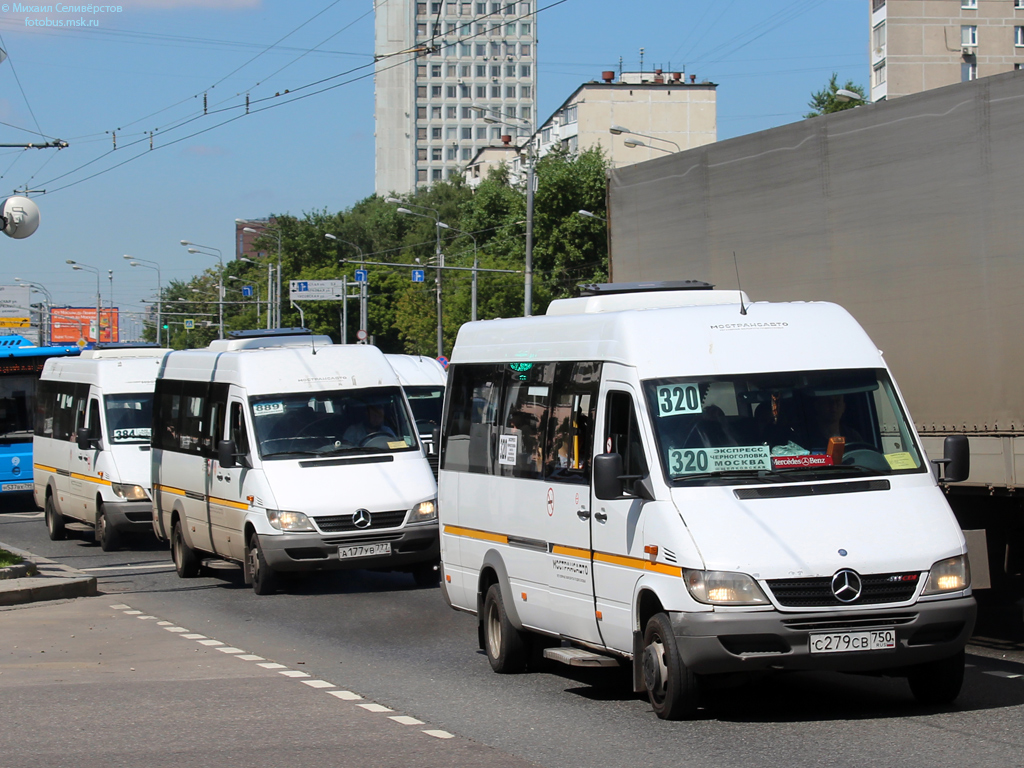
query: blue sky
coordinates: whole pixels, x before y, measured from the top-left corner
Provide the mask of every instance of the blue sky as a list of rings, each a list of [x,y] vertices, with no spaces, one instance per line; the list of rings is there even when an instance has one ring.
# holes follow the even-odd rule
[[[0,237],[0,284],[12,284],[15,276],[45,284],[58,304],[94,305],[96,277],[65,265],[68,257],[101,270],[104,302],[109,292],[108,269],[114,269],[114,302],[125,310],[140,310],[139,300],[155,295],[155,272],[129,266],[123,253],[160,262],[164,281],[186,278],[217,262],[215,258],[189,254],[177,243],[184,238],[233,254],[234,219],[347,207],[373,193],[373,17],[371,0],[121,0],[120,11],[92,14],[60,12],[61,5],[45,0],[52,11],[30,14],[0,2],[0,35],[10,59],[0,64],[0,143],[40,141],[39,133],[69,141],[67,150],[0,150],[0,193],[26,188],[47,190],[33,196],[41,210],[41,226],[33,237],[18,241]],[[582,82],[600,77],[601,70],[637,70],[642,46],[645,68],[681,69],[718,84],[718,136],[724,139],[800,120],[811,92],[823,86],[832,72],[866,86],[868,77],[868,0],[678,0],[671,2],[588,0],[542,0],[537,5],[539,115],[544,119]],[[86,19],[96,24],[68,29],[31,25],[46,20]],[[250,97],[250,114],[244,115],[245,93]]]

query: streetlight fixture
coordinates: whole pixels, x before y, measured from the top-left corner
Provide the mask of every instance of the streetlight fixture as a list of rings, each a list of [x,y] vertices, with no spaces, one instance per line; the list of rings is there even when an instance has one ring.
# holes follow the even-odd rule
[[[649,140],[658,141],[673,145],[677,152],[682,151],[680,146],[677,142],[667,139],[655,136],[640,133],[619,125],[613,125],[609,127],[609,132],[614,135],[628,134],[634,136],[638,136]],[[658,147],[652,146],[643,142],[638,142],[630,140],[624,142],[627,147],[647,147],[651,149],[658,149],[670,154],[672,153]]]
[[[414,205],[395,198],[387,198],[386,201],[390,203],[402,203],[404,206],[397,208],[398,213],[432,219],[435,223],[435,229],[436,287],[437,335],[437,356],[442,357],[444,352],[442,290],[442,277],[444,266],[444,257],[441,246],[439,214],[437,210],[424,206]],[[420,213],[410,210],[412,207],[431,212],[431,215]]]
[[[100,329],[101,301],[100,276],[99,269],[76,261],[68,258],[65,263],[72,266],[72,269],[76,271],[86,271],[93,272],[96,276],[97,283],[96,302],[96,324],[95,343],[99,344],[101,333]]]
[[[359,286],[360,316],[360,329],[364,331],[368,334],[368,287],[366,281],[360,281]],[[350,241],[344,240],[330,233],[326,233],[325,238],[335,242],[338,249],[340,251],[338,244],[343,243],[355,248],[360,257],[361,266],[365,268],[365,260],[363,251],[357,244]],[[348,296],[345,299],[347,305]],[[340,252],[338,255],[340,260]]]
[[[273,276],[273,270],[274,268],[272,264],[267,264],[268,271],[267,278],[267,290],[268,298],[266,304],[266,327],[268,330],[272,328],[271,305],[271,300]],[[247,257],[237,257],[237,261],[245,262],[257,266],[262,266],[260,263]],[[256,307],[259,311],[259,300]]]
[[[873,102],[860,94],[854,91],[847,89],[837,89],[835,96],[836,101],[844,103],[855,101],[859,101],[863,104],[871,104]]]
[[[40,326],[40,330],[47,345],[51,342],[52,330],[50,327],[52,310],[53,306],[52,296],[49,291],[42,284],[31,281],[24,280],[18,277],[14,277],[15,282],[24,284],[44,295],[45,320],[41,319]],[[43,317],[42,311],[39,316]]]
[[[282,246],[282,234],[280,228],[272,226],[265,226],[262,230],[258,230],[252,227],[244,226],[242,231],[252,234],[260,235],[268,233],[276,236],[277,242],[277,269],[275,303],[275,327],[280,327],[282,323],[281,314],[282,292],[282,272],[281,268]],[[236,224],[259,223],[252,220],[240,219],[235,219]]]
[[[586,210],[578,210],[577,214],[584,217],[596,219],[601,221],[607,223],[607,219],[598,215],[597,215],[590,211]]]
[[[476,237],[471,233],[462,231],[440,221],[436,225],[437,227],[468,236],[473,240],[474,248],[474,256],[471,289],[471,321],[476,321],[478,318],[478,283],[477,279],[478,265],[478,245]]]
[[[156,333],[156,342],[159,346],[161,343],[162,320],[161,315],[162,291],[162,282],[159,262],[133,257],[127,254],[122,257],[129,261],[130,267],[141,267],[151,269],[156,271],[158,279],[158,289],[156,307],[157,312]]]
[[[527,170],[527,208],[525,254],[524,265],[524,316],[532,316],[533,260],[532,256],[533,246],[533,222],[535,182],[535,167],[536,161],[534,141],[534,136],[529,136],[525,156],[521,154]],[[469,107],[480,113],[485,121],[492,124],[501,124],[518,129],[524,125],[532,131],[534,126],[528,119],[509,116],[503,116],[496,110],[478,106]],[[489,117],[486,112],[496,113],[499,117]],[[506,120],[514,120],[521,124],[505,122]]]
[[[210,256],[215,255],[206,251],[216,251],[216,256],[219,261],[218,284],[218,310],[219,332],[219,339],[224,339],[223,302],[224,295],[223,282],[224,265],[221,250],[211,246],[206,246],[182,239],[180,242],[182,246],[194,246],[186,248],[189,253],[202,254]]]
[[[647,148],[653,150],[661,151],[667,154],[673,154],[673,152],[664,148],[649,144],[639,140],[634,140],[632,139],[624,141],[624,145],[628,148]]]

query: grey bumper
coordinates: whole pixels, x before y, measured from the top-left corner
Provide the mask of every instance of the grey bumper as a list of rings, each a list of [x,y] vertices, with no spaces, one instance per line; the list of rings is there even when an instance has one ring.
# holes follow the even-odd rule
[[[103,509],[108,524],[115,530],[127,532],[142,532],[153,531],[152,512],[152,502],[148,500],[142,501],[104,502]]]
[[[949,657],[965,646],[973,630],[978,606],[972,597],[918,603],[904,608],[842,613],[818,613],[794,614],[777,612],[670,614],[675,637],[683,662],[696,673],[703,674],[759,670],[824,670],[856,672],[890,670]],[[836,653],[810,653],[809,635],[892,628],[896,633],[896,648],[892,650],[859,651]]]
[[[260,544],[268,565],[276,571],[301,571],[366,569],[399,570],[426,563],[434,563],[440,561],[439,530],[436,524],[413,526],[395,531],[385,531],[378,534],[361,534],[356,537],[315,533],[290,533],[278,536],[259,536]],[[339,547],[388,541],[391,545],[391,555],[342,559],[338,556]]]

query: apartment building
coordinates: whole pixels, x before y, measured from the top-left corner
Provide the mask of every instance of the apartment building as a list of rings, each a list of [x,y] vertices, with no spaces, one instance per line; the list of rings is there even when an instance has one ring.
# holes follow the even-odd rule
[[[616,80],[614,71],[603,72],[601,80],[582,84],[541,124],[531,138],[534,153],[539,157],[559,146],[571,151],[580,151],[599,145],[604,148],[613,167],[620,167],[715,142],[717,138],[717,85],[679,72],[670,73],[655,70],[646,72],[622,73]],[[477,184],[499,163],[506,162],[514,174],[518,174],[521,158],[509,148],[514,137],[505,135],[508,144],[481,149],[466,168],[466,178],[471,185]]]
[[[531,135],[536,118],[536,1],[465,2],[461,1],[375,0],[375,86],[376,192],[405,194],[460,172],[482,146],[499,143],[502,134]],[[494,123],[495,119],[512,124]]]
[[[1024,68],[1024,0],[869,0],[871,29],[870,46],[871,74],[871,101],[880,101],[1012,70]]]

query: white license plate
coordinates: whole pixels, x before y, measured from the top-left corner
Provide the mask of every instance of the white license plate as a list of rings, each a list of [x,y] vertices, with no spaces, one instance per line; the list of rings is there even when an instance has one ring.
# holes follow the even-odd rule
[[[811,653],[836,653],[860,651],[869,651],[895,649],[896,645],[896,635],[895,630],[869,630],[871,631],[845,632],[822,634],[811,634],[809,640]]]
[[[369,544],[339,547],[339,559],[346,559],[386,555],[391,555],[391,545],[388,541],[383,543],[375,543]]]
[[[33,483],[8,483],[2,485],[3,492],[22,491],[33,491]]]

